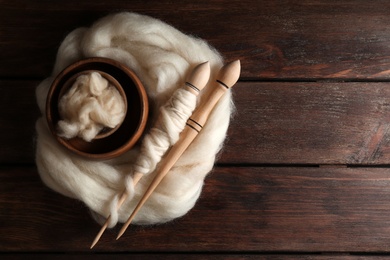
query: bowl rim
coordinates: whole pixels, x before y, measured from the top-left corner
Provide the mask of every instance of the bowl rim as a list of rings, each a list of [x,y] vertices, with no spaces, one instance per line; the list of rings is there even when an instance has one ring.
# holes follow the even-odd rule
[[[54,79],[49,89],[46,100],[46,107],[45,112],[46,118],[50,131],[58,143],[59,143],[68,150],[80,156],[91,159],[98,160],[105,160],[114,158],[119,156],[131,149],[139,139],[141,137],[146,126],[149,112],[149,105],[147,93],[141,81],[135,73],[128,67],[119,61],[103,57],[91,57],[87,58],[81,59],[71,64],[62,70]],[[133,83],[139,96],[140,106],[140,112],[138,125],[136,127],[132,136],[125,140],[128,140],[116,148],[109,151],[98,153],[92,153],[83,151],[76,148],[69,143],[67,139],[60,137],[57,133],[55,122],[53,122],[52,113],[53,113],[52,109],[53,95],[55,91],[58,91],[59,83],[62,81],[66,82],[75,74],[81,71],[76,70],[89,64],[99,64],[112,66],[126,74]],[[104,72],[110,74],[100,69],[96,69]],[[84,71],[92,70],[89,68]],[[126,86],[122,86],[123,89]]]

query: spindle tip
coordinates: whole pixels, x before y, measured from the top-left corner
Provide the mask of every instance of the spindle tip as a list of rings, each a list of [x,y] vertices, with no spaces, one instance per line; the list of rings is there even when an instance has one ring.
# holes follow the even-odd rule
[[[98,234],[95,238],[90,247],[90,249],[94,249],[93,248],[97,243],[99,240],[101,236]]]
[[[228,63],[221,68],[217,77],[217,81],[222,82],[225,86],[230,88],[231,87],[238,81],[240,75],[241,69],[240,60],[235,60],[235,61]]]
[[[94,249],[93,248],[96,244],[98,242],[93,242],[90,247],[90,249]]]
[[[206,61],[196,66],[192,71],[187,80],[187,82],[191,84],[200,90],[204,88],[208,81],[210,76],[210,65],[209,61]]]
[[[125,230],[122,229],[124,228],[122,228],[116,238],[116,240],[120,240],[118,239],[124,234]]]

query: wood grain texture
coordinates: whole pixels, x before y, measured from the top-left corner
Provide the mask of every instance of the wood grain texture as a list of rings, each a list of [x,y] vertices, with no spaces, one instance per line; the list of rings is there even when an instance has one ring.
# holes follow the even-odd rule
[[[390,192],[387,188],[390,184],[390,170],[385,168],[258,168],[231,168],[217,167],[206,180],[203,192],[195,207],[184,217],[163,225],[144,227],[132,226],[120,241],[114,241],[119,227],[108,230],[95,249],[101,252],[223,252],[265,252],[269,251],[304,252],[389,252],[390,234]],[[0,174],[3,185],[0,186],[0,251],[15,252],[19,251],[30,252],[89,252],[89,244],[99,228],[90,218],[87,209],[79,202],[62,196],[51,191],[42,184],[33,167],[1,167]]]
[[[0,50],[0,60],[8,66],[0,66],[0,77],[43,77],[50,74],[59,44],[70,31],[80,26],[88,26],[99,18],[113,12],[124,11],[132,11],[152,16],[165,21],[186,33],[198,36],[206,40],[216,48],[229,60],[241,59],[243,68],[242,77],[247,78],[311,79],[316,78],[367,79],[389,79],[390,65],[390,30],[389,1],[384,0],[370,1],[361,0],[353,1],[303,0],[255,1],[251,0],[229,1],[216,0],[210,1],[199,1],[195,4],[190,0],[176,2],[173,9],[171,1],[134,1],[128,2],[119,0],[99,1],[10,1],[2,0],[0,12]]]
[[[389,137],[388,128],[390,107],[388,98],[390,94],[390,83],[296,83],[292,82],[278,83],[243,83],[234,89],[237,112],[229,128],[228,141],[220,160],[225,163],[276,164],[387,164],[389,160]],[[246,147],[237,153],[239,147]]]

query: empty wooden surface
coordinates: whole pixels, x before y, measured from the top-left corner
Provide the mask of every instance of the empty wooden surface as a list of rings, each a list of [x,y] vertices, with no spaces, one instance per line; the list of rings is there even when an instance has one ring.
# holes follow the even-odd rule
[[[56,256],[74,258],[92,256],[104,259],[115,256],[154,259],[159,256],[174,259],[185,257],[192,259],[241,259],[262,257],[269,259],[350,259],[381,258],[390,252],[390,78],[390,1],[328,1],[324,0],[278,1],[182,1],[175,3],[171,1],[11,1],[0,0],[0,164],[0,258],[36,257],[49,258]],[[227,61],[240,59],[242,66],[241,80],[233,90],[237,110],[230,126],[227,141],[211,174],[207,177],[202,195],[195,207],[184,217],[163,225],[146,227],[132,226],[120,241],[114,241],[119,227],[107,232],[93,252],[88,248],[99,227],[91,218],[87,208],[81,203],[53,192],[41,182],[34,163],[35,121],[40,116],[35,99],[35,88],[40,81],[50,75],[58,46],[66,35],[75,28],[89,25],[98,18],[117,11],[134,11],[164,20],[184,32],[203,38],[220,51]]]

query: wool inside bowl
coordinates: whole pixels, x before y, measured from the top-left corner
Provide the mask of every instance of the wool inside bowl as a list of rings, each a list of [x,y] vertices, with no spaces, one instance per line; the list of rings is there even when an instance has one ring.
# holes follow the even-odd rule
[[[85,135],[89,135],[89,138],[97,139],[104,138],[112,134],[119,128],[123,121],[127,112],[127,100],[126,95],[122,87],[116,79],[104,72],[96,70],[78,72],[63,84],[59,96],[60,100],[59,105],[59,112],[65,126],[58,124],[58,132],[66,132],[66,138],[74,137],[71,135],[78,135],[87,141]],[[80,125],[84,126],[82,130],[88,133],[80,132]],[[92,110],[91,106],[96,108]]]
[[[81,60],[65,68],[54,80],[49,90],[46,102],[46,117],[50,130],[59,143],[69,150],[81,156],[93,159],[110,159],[118,156],[131,149],[138,140],[144,131],[148,115],[148,99],[144,88],[141,82],[134,72],[120,62],[111,59],[95,57]],[[64,91],[64,87],[68,87],[70,80],[81,73],[91,71],[101,71],[103,75],[108,75],[114,79],[118,84],[114,84],[119,91],[124,94],[124,98],[127,104],[127,111],[122,123],[116,128],[105,134],[104,133],[90,142],[88,142],[79,137],[68,139],[62,137],[58,135],[57,123],[61,119],[58,107],[59,102]]]

